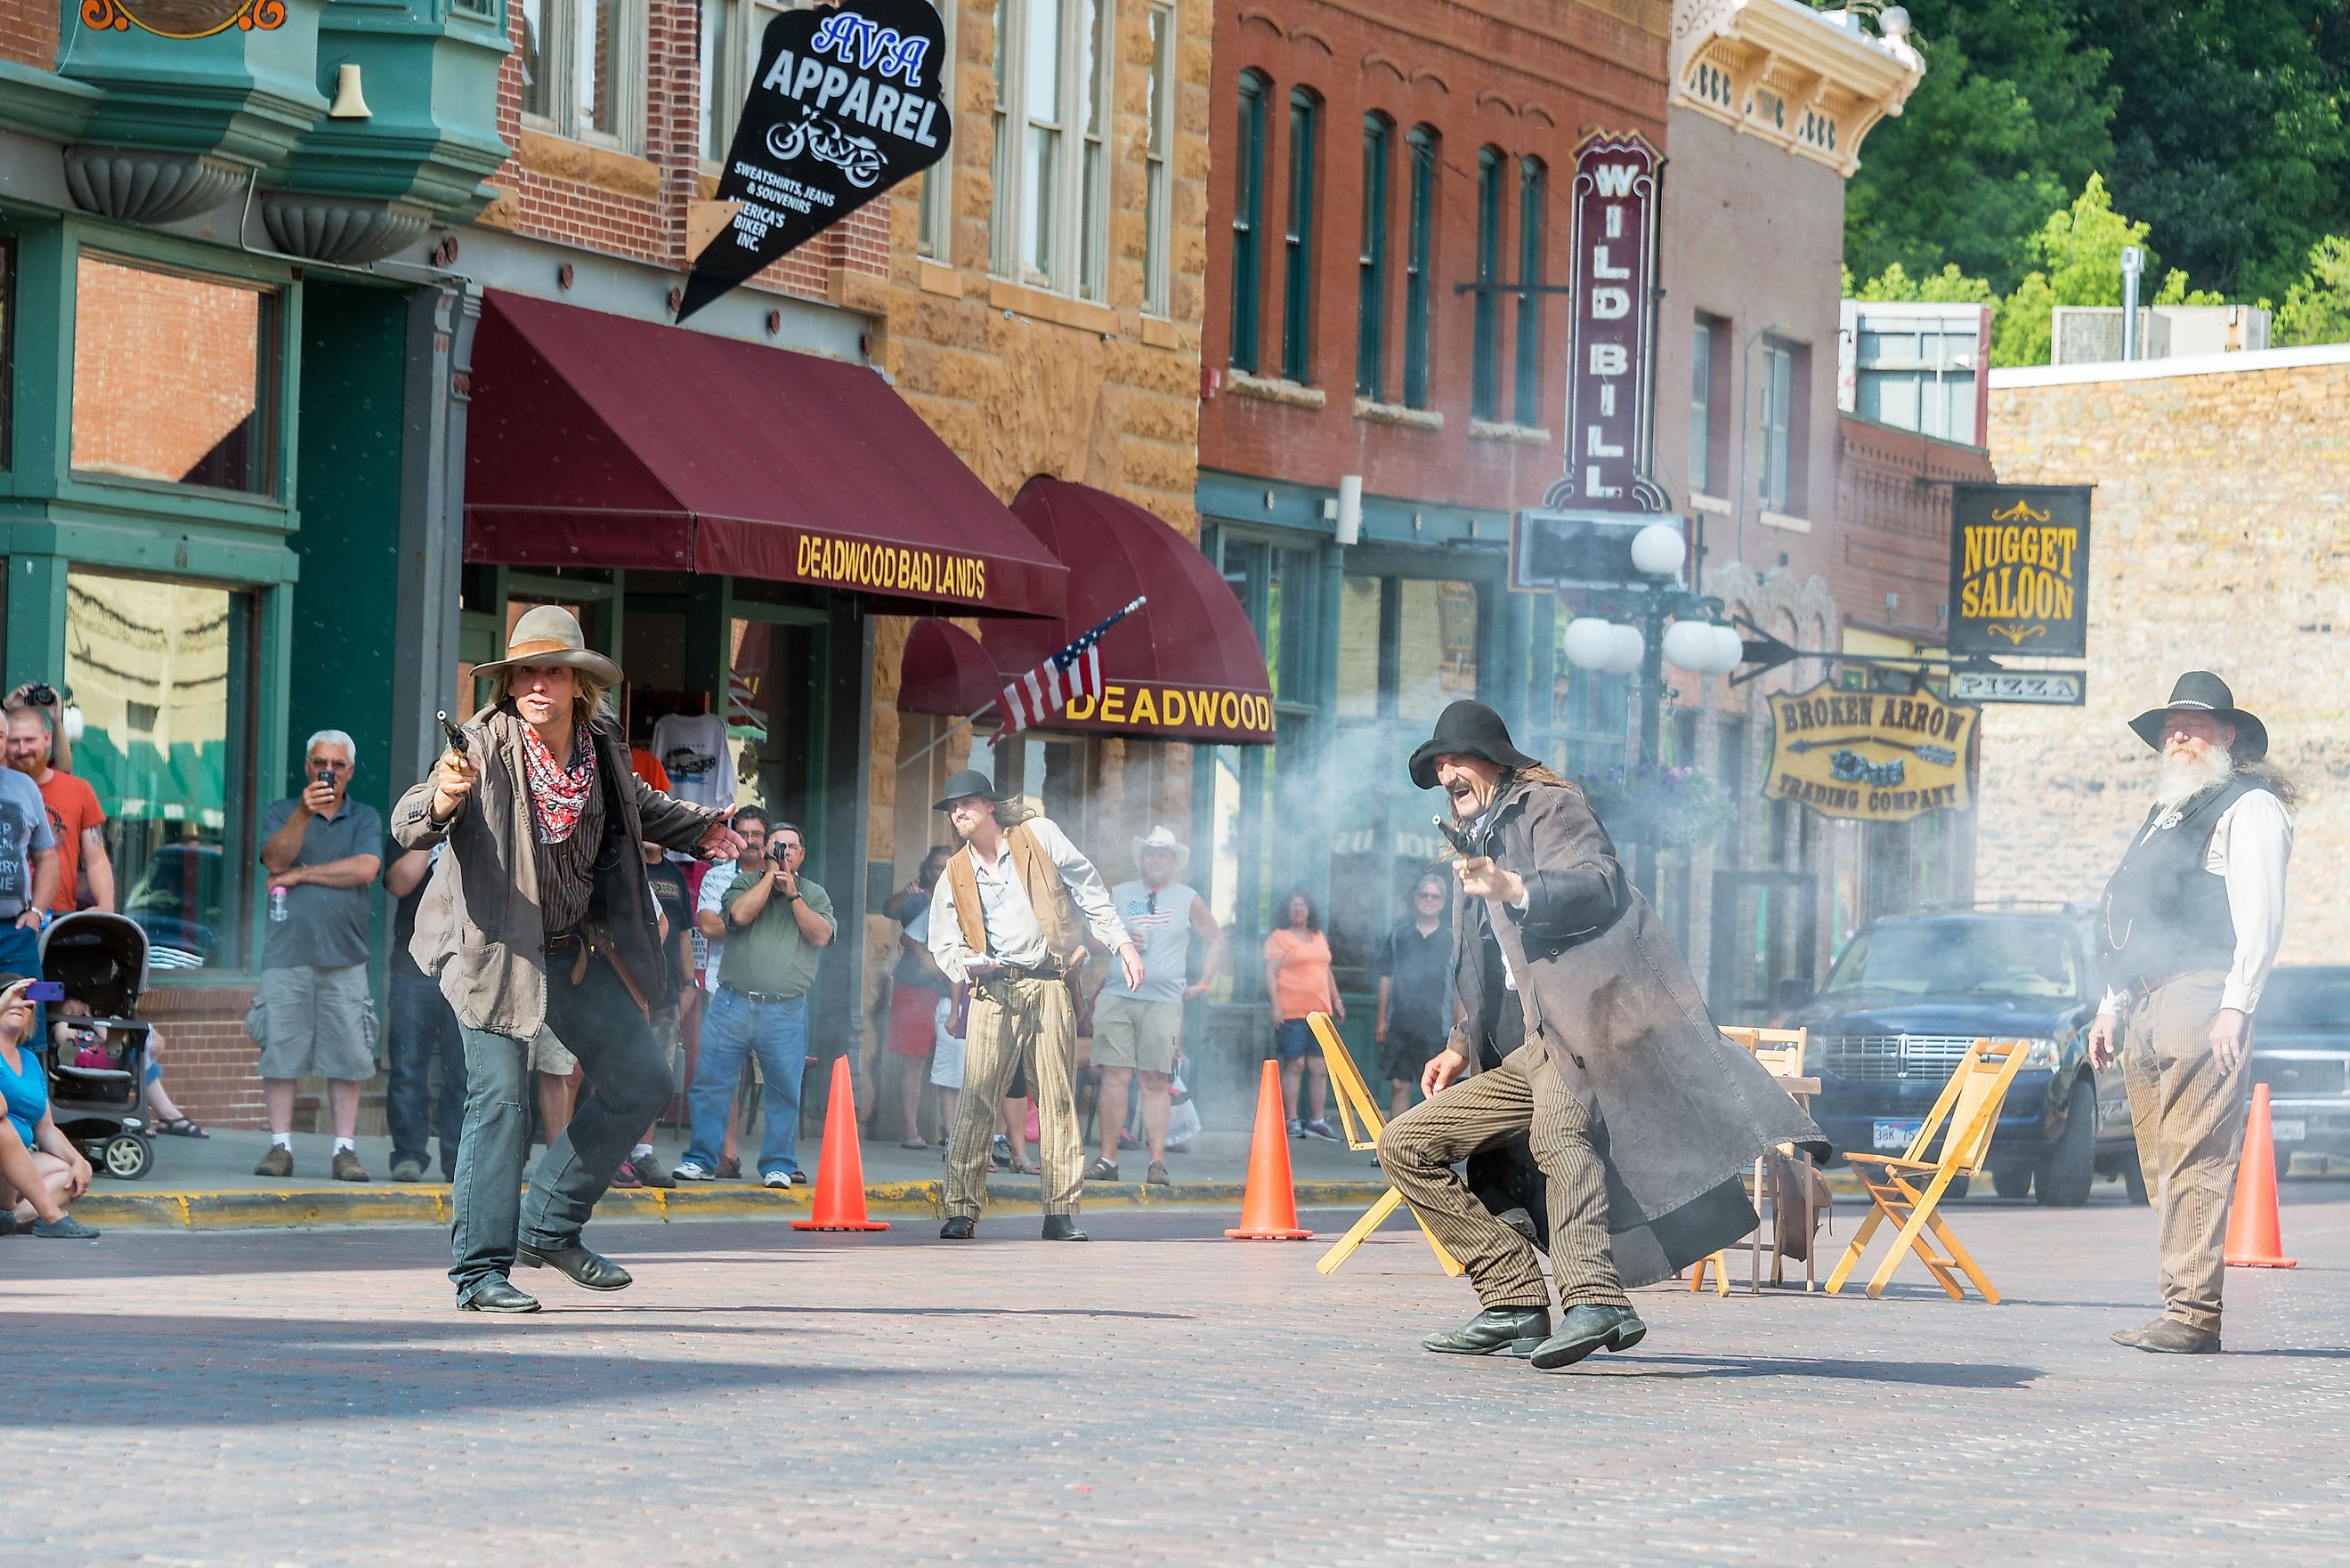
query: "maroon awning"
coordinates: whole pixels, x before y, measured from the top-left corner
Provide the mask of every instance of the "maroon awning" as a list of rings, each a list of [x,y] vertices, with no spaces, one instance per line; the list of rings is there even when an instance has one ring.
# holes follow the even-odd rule
[[[474,349],[467,440],[466,559],[491,564],[689,570],[853,589],[893,598],[985,607],[992,612],[1057,617],[1064,607],[1066,570],[873,369],[494,290],[486,295]]]
[[[915,621],[902,656],[900,683],[896,705],[899,711],[968,716],[998,697],[1003,683],[979,641],[960,628],[934,617]]]
[[[1099,645],[1105,685],[1101,697],[1075,702],[1043,725],[1059,730],[1225,743],[1266,743],[1274,739],[1271,683],[1255,630],[1228,584],[1191,541],[1135,504],[1088,486],[1041,476],[1029,480],[1013,504],[1014,514],[1069,568],[1066,614],[1060,621],[1005,621],[986,626],[983,647],[995,669],[1007,677],[1024,672],[1140,594],[1149,604],[1111,629]]]

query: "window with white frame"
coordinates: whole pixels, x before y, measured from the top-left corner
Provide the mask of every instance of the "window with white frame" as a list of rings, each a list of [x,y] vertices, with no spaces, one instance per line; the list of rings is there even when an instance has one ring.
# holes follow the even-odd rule
[[[762,39],[769,23],[783,12],[806,7],[810,0],[702,0],[699,8],[701,159],[714,170],[723,164],[756,68]],[[546,0],[525,0],[526,5]]]
[[[993,270],[1024,284],[1099,301],[1106,296],[1107,175],[1107,135],[1110,115],[1111,0],[996,0]]]
[[[524,38],[521,53],[522,109],[525,125],[561,136],[635,151],[639,145],[646,67],[643,0],[523,0]]]
[[[1169,309],[1171,211],[1170,159],[1173,136],[1177,31],[1177,12],[1173,5],[1156,5],[1149,11],[1151,54],[1148,78],[1147,113],[1144,291],[1143,309],[1154,315],[1165,315]]]
[[[914,195],[919,213],[918,254],[941,261],[950,259],[952,220],[953,149],[950,147],[945,155],[920,174]],[[957,0],[931,0],[941,16],[943,50],[936,67],[938,89],[951,110],[953,93]]]
[[[1762,462],[1760,501],[1766,510],[1785,514],[1804,504],[1800,422],[1797,401],[1802,380],[1799,347],[1767,337],[1762,347],[1761,384],[1762,400],[1761,417]]]

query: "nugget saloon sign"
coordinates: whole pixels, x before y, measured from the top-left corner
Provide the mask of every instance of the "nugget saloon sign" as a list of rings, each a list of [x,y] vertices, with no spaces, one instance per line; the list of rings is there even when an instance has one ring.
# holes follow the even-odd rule
[[[2089,487],[1958,484],[1953,487],[1949,649],[1952,654],[2021,654],[2078,658],[2085,655],[2090,511]]]
[[[1765,798],[1795,800],[1828,816],[1866,821],[1904,821],[1930,811],[1966,808],[1971,802],[1966,754],[1979,710],[1951,706],[1923,691],[1907,697],[1835,691],[1825,682],[1799,694],[1771,698],[1773,729]]]
[[[768,25],[716,196],[733,215],[695,257],[678,313],[681,321],[890,187],[938,161],[949,150],[951,123],[943,98],[944,43],[940,14],[925,0],[845,0],[838,7],[785,11]]]

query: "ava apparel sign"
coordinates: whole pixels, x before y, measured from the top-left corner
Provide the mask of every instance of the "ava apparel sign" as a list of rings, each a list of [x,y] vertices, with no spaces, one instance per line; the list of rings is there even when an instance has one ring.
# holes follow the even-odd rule
[[[890,187],[940,161],[950,146],[951,120],[943,99],[944,43],[941,18],[927,0],[845,0],[838,7],[787,11],[770,22],[716,194],[736,211],[694,260],[678,314],[681,321]]]
[[[1907,697],[1839,691],[1824,681],[1803,693],[1771,697],[1773,728],[1765,798],[1795,800],[1828,816],[1866,821],[1902,821],[1933,810],[1961,809],[1971,804],[1966,753],[1980,711],[1946,704],[1924,691]]]
[[[2091,492],[2088,486],[1953,485],[1949,649],[1952,654],[2016,654],[2076,658],[2085,656]]]

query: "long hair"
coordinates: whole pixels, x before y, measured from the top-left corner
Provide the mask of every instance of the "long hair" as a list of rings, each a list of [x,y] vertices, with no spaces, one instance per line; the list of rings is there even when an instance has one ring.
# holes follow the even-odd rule
[[[2297,780],[2269,759],[2265,757],[2257,760],[2237,763],[2234,771],[2238,775],[2264,787],[2273,793],[2289,811],[2297,809],[2303,802],[2303,793]]]
[[[609,703],[610,689],[583,670],[574,667],[575,692],[575,711],[577,722],[592,727],[598,721],[613,717]],[[521,667],[515,666],[499,672],[496,701],[500,703],[512,703],[514,681]]]
[[[1024,796],[1014,796],[993,805],[993,815],[999,826],[1008,828],[1040,815],[1027,805]]]
[[[1306,908],[1306,927],[1311,931],[1318,933],[1323,929],[1315,900],[1304,887],[1290,889],[1281,897],[1278,904],[1279,919],[1275,929],[1286,929],[1290,927],[1289,912],[1292,902],[1302,900]]]

